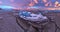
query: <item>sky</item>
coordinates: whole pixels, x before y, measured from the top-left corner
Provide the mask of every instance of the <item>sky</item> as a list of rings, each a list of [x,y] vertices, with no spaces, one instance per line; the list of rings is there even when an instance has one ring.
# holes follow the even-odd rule
[[[17,7],[18,9],[19,7],[25,7],[25,6],[29,6],[30,5],[30,6],[44,6],[46,4],[43,2],[43,0],[0,0],[0,5],[14,6],[13,7]],[[47,2],[46,3],[49,3],[49,2],[55,3],[56,0],[47,0]],[[60,3],[60,0],[57,0]],[[45,0],[46,1],[46,0]],[[42,3],[43,2],[43,3]]]

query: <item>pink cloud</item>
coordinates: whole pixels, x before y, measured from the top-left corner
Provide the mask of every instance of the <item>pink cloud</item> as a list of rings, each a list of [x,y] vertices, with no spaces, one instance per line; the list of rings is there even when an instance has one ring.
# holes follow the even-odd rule
[[[12,2],[14,2],[14,0],[9,0]]]
[[[2,1],[0,1],[0,4],[2,4]]]

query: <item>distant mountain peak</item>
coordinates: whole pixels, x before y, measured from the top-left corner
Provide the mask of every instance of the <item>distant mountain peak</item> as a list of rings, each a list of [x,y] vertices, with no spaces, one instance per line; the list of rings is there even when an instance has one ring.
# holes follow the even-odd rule
[[[0,8],[5,9],[11,9],[15,7],[3,5],[0,5]]]

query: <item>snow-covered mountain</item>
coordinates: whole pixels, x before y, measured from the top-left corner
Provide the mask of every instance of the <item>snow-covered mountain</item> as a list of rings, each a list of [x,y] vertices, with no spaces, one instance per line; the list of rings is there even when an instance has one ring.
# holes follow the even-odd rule
[[[0,8],[5,9],[13,9],[15,7],[3,5],[0,5]]]
[[[15,10],[13,8],[15,7],[3,5],[0,5],[0,12],[11,12]]]

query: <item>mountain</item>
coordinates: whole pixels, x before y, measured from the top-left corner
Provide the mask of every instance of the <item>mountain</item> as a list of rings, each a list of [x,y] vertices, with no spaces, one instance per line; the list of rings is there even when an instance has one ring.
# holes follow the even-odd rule
[[[5,9],[11,9],[15,7],[3,5],[0,5],[0,8]]]

